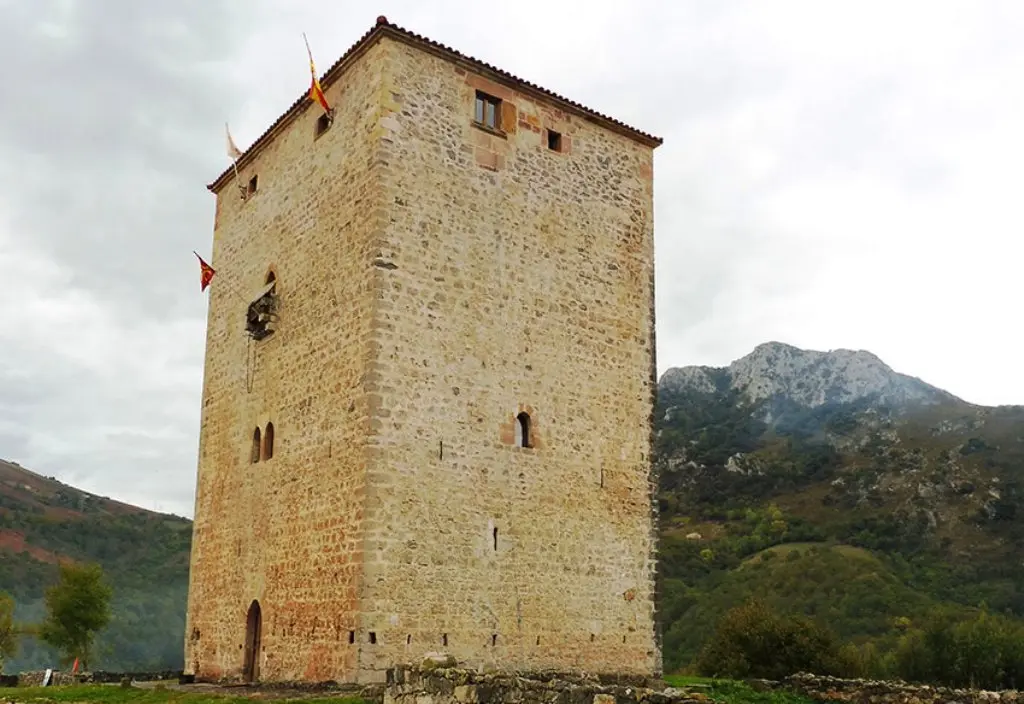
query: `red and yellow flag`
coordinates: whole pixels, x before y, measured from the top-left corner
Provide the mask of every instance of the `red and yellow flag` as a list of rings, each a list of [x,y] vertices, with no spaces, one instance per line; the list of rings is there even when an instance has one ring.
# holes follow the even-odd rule
[[[211,266],[207,263],[194,251],[195,256],[198,258],[201,269],[201,291],[204,291],[210,284],[216,272]]]
[[[309,58],[312,81],[309,95],[311,100],[320,104],[325,112],[330,113],[331,109],[324,94],[317,76],[314,62],[308,42],[304,33],[303,36],[305,42]]]

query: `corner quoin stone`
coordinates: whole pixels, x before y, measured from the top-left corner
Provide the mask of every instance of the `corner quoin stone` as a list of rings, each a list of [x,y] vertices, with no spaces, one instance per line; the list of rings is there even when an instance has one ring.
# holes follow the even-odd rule
[[[506,76],[406,33],[382,21],[322,81],[336,114],[330,128],[317,135],[319,109],[308,100],[239,161],[241,184],[258,175],[258,189],[242,201],[233,174],[219,178],[212,262],[219,273],[210,290],[195,516],[185,648],[185,671],[201,680],[245,678],[246,650],[254,649],[255,677],[265,681],[381,682],[389,668],[441,652],[474,669],[661,674],[660,642],[655,621],[656,505],[651,460],[654,397],[653,138],[641,139]],[[257,296],[273,270],[278,316],[273,334],[256,342],[245,335],[246,305],[234,291]],[[499,93],[504,132],[473,125],[476,90]],[[262,458],[252,436],[273,423],[273,456]],[[516,446],[516,415],[529,412],[531,447]],[[561,151],[550,149],[549,129],[561,133]]]

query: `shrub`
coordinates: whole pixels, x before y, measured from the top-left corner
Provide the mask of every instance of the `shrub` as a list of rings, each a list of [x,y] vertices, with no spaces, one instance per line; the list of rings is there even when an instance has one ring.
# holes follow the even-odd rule
[[[777,614],[759,600],[752,600],[725,613],[717,625],[715,633],[698,655],[696,666],[701,675],[714,677],[779,679],[798,672],[809,672],[821,675],[850,676],[858,673],[856,652],[841,647],[837,637],[828,629],[808,619],[798,616]]]

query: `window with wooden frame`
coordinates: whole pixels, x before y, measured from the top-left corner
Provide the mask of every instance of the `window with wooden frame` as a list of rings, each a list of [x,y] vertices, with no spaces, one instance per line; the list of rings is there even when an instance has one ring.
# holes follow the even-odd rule
[[[481,91],[476,91],[475,102],[474,120],[478,125],[490,130],[501,131],[501,113],[502,101],[498,98],[485,93]]]

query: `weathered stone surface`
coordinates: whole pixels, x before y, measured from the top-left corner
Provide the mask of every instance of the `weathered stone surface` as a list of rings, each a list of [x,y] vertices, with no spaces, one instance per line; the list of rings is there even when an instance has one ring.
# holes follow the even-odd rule
[[[694,701],[689,693],[679,690],[672,696],[657,679],[646,680],[643,685],[603,684],[597,677],[553,672],[539,672],[490,674],[452,668],[427,670],[409,669],[404,673],[404,685],[391,685],[385,690],[384,700],[392,704],[414,704],[424,697],[430,697],[432,704],[465,704],[469,702],[496,704],[676,704]],[[461,683],[452,688],[451,683]]]
[[[385,38],[358,57],[326,92],[338,111],[329,130],[315,136],[315,107],[284,128],[240,173],[243,184],[258,174],[258,191],[243,202],[233,180],[218,194],[212,265],[218,270],[210,299],[185,664],[200,679],[239,678],[244,663],[247,611],[258,601],[262,618],[259,677],[266,681],[380,681],[398,663],[421,663],[429,652],[481,670],[563,670],[647,675],[661,671],[654,610],[655,532],[650,460],[654,378],[652,150],[646,146],[403,42]],[[276,275],[279,313],[275,334],[255,343],[243,334],[247,296],[261,289],[269,270]],[[505,101],[501,113],[515,129],[496,134],[472,125],[475,89],[489,90]],[[251,463],[252,432],[274,423],[274,457]],[[529,413],[531,448],[515,445],[519,413]],[[548,129],[562,133],[562,151],[549,150]]]
[[[779,682],[761,682],[767,688],[783,688],[803,694],[818,701],[827,702],[847,702],[851,704],[982,704],[986,702],[1004,702],[1008,704],[1015,704],[1022,699],[1017,691],[1006,691],[998,692],[979,690],[969,690],[911,684],[895,681],[854,680],[804,674],[798,674]]]

